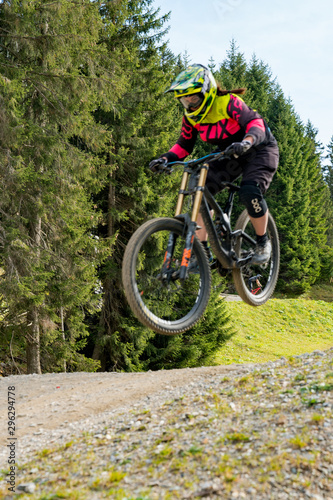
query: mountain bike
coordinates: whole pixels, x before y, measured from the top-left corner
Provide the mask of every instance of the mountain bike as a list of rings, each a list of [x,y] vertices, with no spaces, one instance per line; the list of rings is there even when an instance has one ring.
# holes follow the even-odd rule
[[[246,209],[242,212],[233,229],[231,223],[231,217],[235,195],[240,188],[237,184],[230,182],[223,182],[220,187],[227,190],[227,199],[222,208],[205,184],[210,161],[222,158],[231,158],[232,152],[229,147],[228,152],[212,153],[201,158],[183,162],[175,162],[160,166],[161,170],[170,173],[177,167],[183,167],[183,173],[174,217],[156,218],[146,222],[131,236],[124,254],[122,269],[122,279],[126,297],[133,312],[142,324],[160,334],[173,335],[182,333],[193,327],[203,315],[209,300],[211,289],[211,267],[206,250],[196,236],[197,218],[200,211],[206,228],[211,249],[216,258],[217,268],[230,271],[237,292],[244,302],[253,306],[261,306],[272,296],[278,279],[280,254],[278,232],[272,215],[269,213],[267,232],[272,244],[272,252],[269,261],[262,265],[251,264],[256,242],[254,230]],[[187,199],[188,210],[183,211]]]

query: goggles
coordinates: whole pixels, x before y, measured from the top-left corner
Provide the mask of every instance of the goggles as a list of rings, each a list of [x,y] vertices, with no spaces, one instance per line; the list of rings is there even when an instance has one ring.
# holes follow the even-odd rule
[[[195,94],[189,95],[181,97],[179,99],[181,103],[187,111],[188,110],[193,110],[198,108],[202,103],[204,99],[204,97],[201,93],[197,93]]]

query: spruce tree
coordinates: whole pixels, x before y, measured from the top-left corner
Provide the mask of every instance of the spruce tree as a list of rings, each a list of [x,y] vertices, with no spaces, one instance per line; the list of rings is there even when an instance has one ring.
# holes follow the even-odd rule
[[[324,171],[324,177],[327,184],[330,192],[330,196],[333,202],[333,135],[327,147],[327,154],[325,158],[328,162],[329,163],[325,164]]]
[[[294,111],[292,106],[281,93],[272,103],[275,114],[270,123],[279,145],[280,156],[279,167],[267,197],[277,223],[280,237],[281,255],[281,261],[279,285],[281,290],[297,293],[301,293],[309,289],[317,274],[317,252],[313,252],[310,236],[310,202],[309,189],[310,185],[309,168],[305,152],[305,141],[301,123]]]
[[[225,88],[243,86],[248,89],[244,99],[253,109],[257,109],[267,122],[278,142],[280,153],[279,168],[266,195],[269,207],[276,220],[280,236],[281,250],[281,267],[279,285],[280,290],[296,293],[301,293],[309,288],[320,276],[321,260],[326,252],[327,219],[323,214],[323,182],[320,164],[320,151],[310,126],[305,127],[297,115],[291,102],[285,98],[282,90],[274,78],[273,80],[269,66],[253,56],[249,64],[247,64],[242,53],[238,51],[235,41],[233,40],[226,59],[221,65],[216,75]],[[318,213],[323,215],[318,221]]]
[[[235,40],[233,39],[230,44],[230,48],[227,52],[227,56],[225,60],[221,63],[219,68],[215,74],[216,78],[223,88],[227,89],[231,89],[237,87],[241,87],[245,86],[245,82],[247,65],[246,60],[243,53],[239,52],[238,47]]]
[[[306,127],[306,136],[309,142],[310,153],[309,160],[311,176],[310,191],[311,203],[312,211],[310,220],[311,234],[311,238],[313,245],[317,248],[321,265],[324,260],[327,260],[327,256],[330,252],[329,248],[330,244],[330,236],[333,220],[332,216],[333,204],[330,200],[330,193],[325,174],[325,166],[322,165],[323,148],[322,144],[317,141],[317,136],[318,132],[309,121]],[[321,277],[326,273],[320,273]],[[331,253],[331,255],[333,261],[333,257]]]
[[[37,0],[3,1],[0,12],[0,47],[2,114],[0,141],[2,195],[0,200],[1,220],[1,265],[4,271],[0,287],[4,308],[1,329],[4,337],[25,340],[27,373],[40,373],[42,369],[63,369],[65,359],[74,370],[81,358],[75,351],[83,345],[76,341],[88,334],[84,324],[85,309],[92,309],[98,305],[98,295],[93,292],[99,287],[96,269],[104,256],[103,246],[93,235],[99,216],[91,200],[91,193],[98,190],[104,175],[102,149],[111,139],[109,132],[93,120],[92,113],[98,106],[113,108],[123,85],[122,77],[113,78],[115,63],[99,39],[103,26],[97,3],[86,0],[79,2],[68,0],[44,1]],[[93,364],[86,362],[86,368]]]
[[[327,154],[324,158],[325,162],[323,166],[323,173],[325,184],[325,189],[324,200],[323,204],[327,222],[327,244],[329,249],[326,253],[326,257],[323,263],[326,263],[326,268],[324,264],[323,274],[324,272],[323,279],[328,280],[332,279],[333,275],[333,257],[331,253],[333,246],[333,136],[330,142],[327,147]]]
[[[100,273],[103,291],[103,307],[99,317],[93,316],[90,320],[90,340],[94,344],[93,357],[101,361],[102,370],[128,370],[155,369],[159,367],[171,368],[183,363],[201,364],[214,353],[228,333],[223,320],[208,338],[194,333],[176,338],[164,338],[143,327],[133,316],[127,304],[122,290],[121,275],[122,256],[128,239],[145,219],[160,216],[173,216],[182,172],[177,170],[170,176],[153,176],[148,168],[149,161],[169,150],[179,136],[183,110],[170,94],[163,95],[173,78],[187,65],[186,57],[174,57],[162,40],[165,33],[164,25],[168,18],[158,18],[158,12],[149,8],[150,3],[132,2],[128,5],[126,25],[129,31],[120,39],[116,31],[110,46],[125,42],[131,46],[131,53],[135,61],[135,69],[125,61],[122,70],[128,77],[129,85],[119,103],[117,114],[106,113],[101,109],[95,117],[111,129],[113,141],[107,152],[111,167],[110,184],[105,186],[104,196],[98,196],[98,201],[105,215],[104,226],[100,226],[100,236],[105,238],[116,237],[108,259]],[[212,324],[219,306],[213,301],[206,315],[206,324]],[[103,18],[106,23],[111,9]]]
[[[99,315],[91,317],[89,322],[91,335],[90,341],[94,344],[93,357],[101,361],[103,369],[140,369],[139,352],[151,336],[151,332],[143,328],[132,318],[123,293],[121,278],[122,256],[128,239],[138,226],[147,218],[159,215],[170,215],[170,208],[177,194],[173,188],[174,176],[154,177],[148,169],[149,161],[167,151],[177,136],[176,123],[180,123],[179,111],[175,103],[164,92],[174,71],[175,59],[162,40],[165,33],[164,25],[168,17],[158,17],[158,11],[151,10],[149,2],[134,1],[129,3],[123,3],[121,10],[127,21],[115,22],[114,10],[119,7],[111,3],[106,5],[103,11],[103,21],[107,26],[112,23],[115,28],[113,35],[108,40],[109,51],[120,45],[126,54],[130,54],[130,60],[125,57],[120,61],[122,74],[126,76],[127,86],[118,103],[117,112],[105,111],[102,107],[95,115],[96,120],[109,129],[112,135],[112,141],[106,150],[109,167],[109,180],[96,200],[105,216],[99,227],[99,236],[110,243],[110,256],[100,271],[103,293],[103,305]]]
[[[230,324],[230,318],[225,301],[221,296],[224,286],[221,287],[221,279],[215,271],[213,274],[213,287],[209,303],[203,316],[199,322],[192,328],[188,331],[180,335],[167,337],[159,335],[154,336],[147,345],[141,355],[142,367],[147,370],[171,369],[176,368],[195,367],[213,364],[217,352],[235,333]]]

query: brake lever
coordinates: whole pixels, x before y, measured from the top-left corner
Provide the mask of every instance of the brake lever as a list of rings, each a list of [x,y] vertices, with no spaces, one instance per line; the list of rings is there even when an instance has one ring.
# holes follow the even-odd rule
[[[164,172],[168,175],[169,175],[175,170],[173,169],[169,166],[165,166],[163,170],[161,171]]]
[[[170,166],[166,165],[161,165],[160,168],[159,168],[152,173],[157,174],[161,174],[166,173],[164,174],[170,175],[173,171],[173,170]]]
[[[216,155],[213,160],[215,161],[215,160],[224,158],[227,159],[232,159],[232,156],[236,158],[238,158],[238,155],[234,155],[236,154],[230,148],[230,151],[226,150],[216,154]]]

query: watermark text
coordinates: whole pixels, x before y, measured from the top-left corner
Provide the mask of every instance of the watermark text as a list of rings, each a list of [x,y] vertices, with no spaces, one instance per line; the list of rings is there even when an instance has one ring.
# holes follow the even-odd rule
[[[8,431],[7,445],[8,453],[8,460],[7,460],[9,472],[7,475],[8,492],[9,491],[14,494],[16,485],[16,456],[17,438],[15,437],[16,429],[16,409],[15,386],[8,386],[8,417],[7,421]]]

